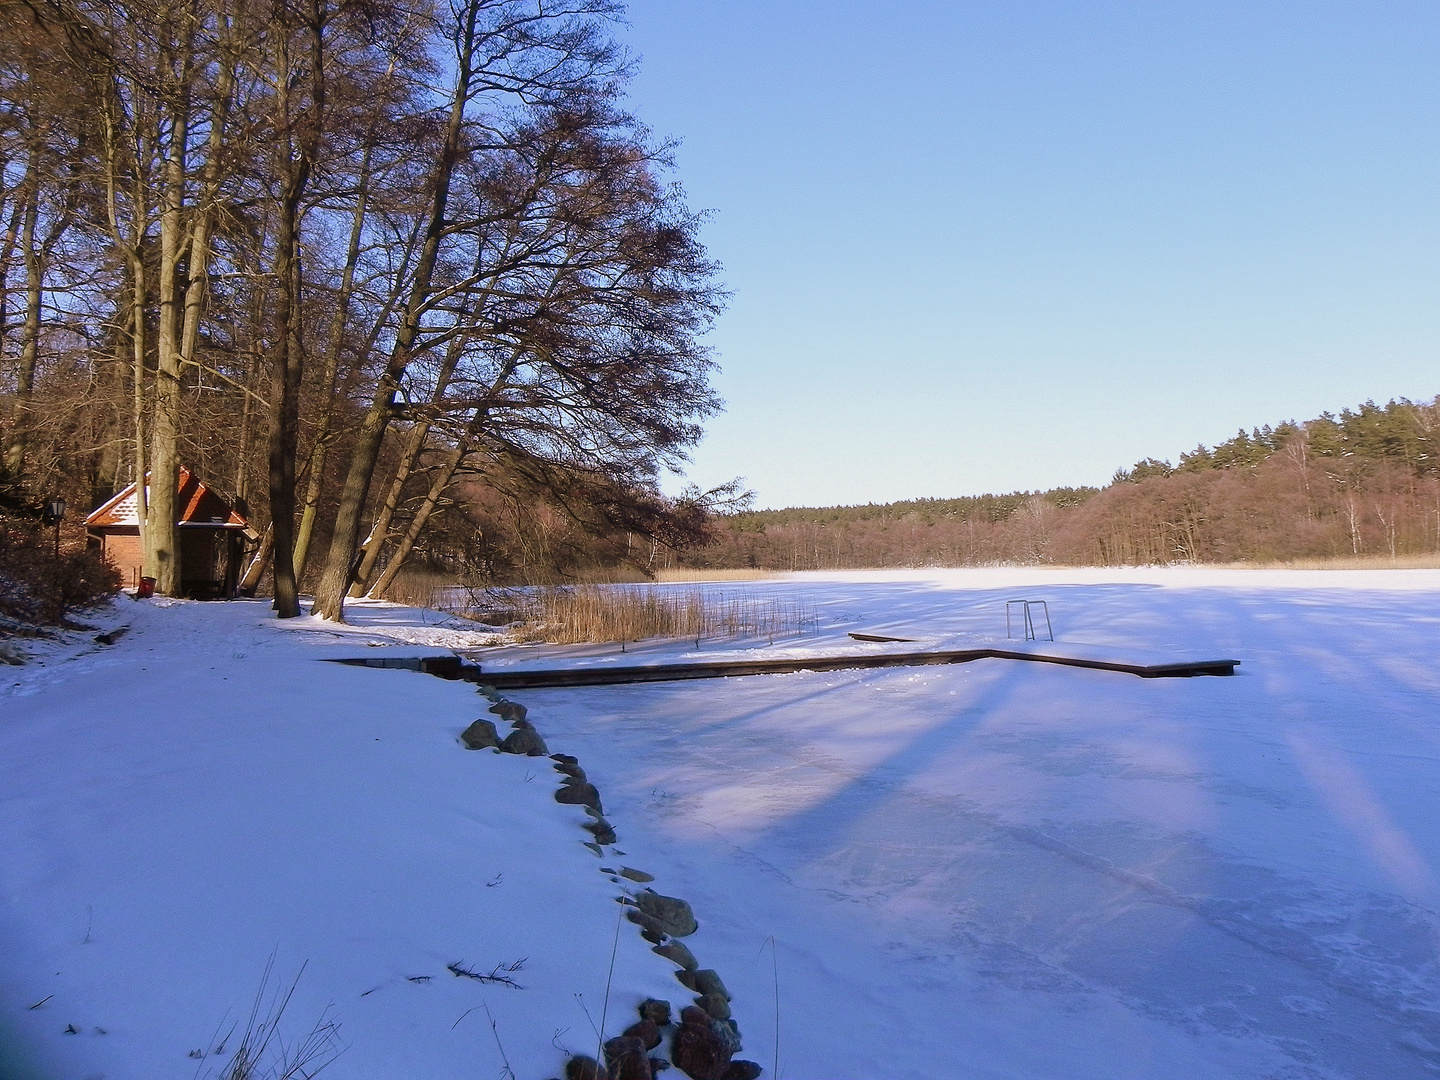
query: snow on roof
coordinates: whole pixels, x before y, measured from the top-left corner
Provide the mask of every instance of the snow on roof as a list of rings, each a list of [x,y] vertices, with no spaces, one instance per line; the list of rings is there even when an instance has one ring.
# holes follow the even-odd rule
[[[187,467],[180,466],[177,493],[181,508],[177,521],[179,525],[240,529],[253,537],[254,533],[247,520],[238,513],[230,503],[193,475]],[[136,492],[136,484],[132,483],[90,514],[85,521],[87,527],[97,529],[130,527],[138,529],[139,519]]]

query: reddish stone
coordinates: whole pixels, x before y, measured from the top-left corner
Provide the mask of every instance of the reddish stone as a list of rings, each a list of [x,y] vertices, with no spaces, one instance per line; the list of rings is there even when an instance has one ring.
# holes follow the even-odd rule
[[[660,1045],[661,1035],[658,1025],[651,1019],[643,1019],[622,1032],[625,1036],[637,1038],[643,1042],[647,1050],[653,1049]]]
[[[711,1018],[701,1009],[695,1006],[686,1006],[681,1013],[682,1024],[673,1037],[671,1058],[675,1066],[694,1080],[720,1080],[729,1064],[731,1052],[711,1028]]]
[[[603,1048],[610,1075],[613,1080],[652,1080],[652,1071],[646,1052],[647,1048],[642,1038],[626,1035],[607,1040]]]

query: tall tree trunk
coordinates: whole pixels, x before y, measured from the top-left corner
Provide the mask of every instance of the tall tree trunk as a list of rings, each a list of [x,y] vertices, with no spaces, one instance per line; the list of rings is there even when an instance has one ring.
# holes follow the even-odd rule
[[[170,137],[162,169],[161,242],[156,380],[151,439],[152,502],[147,520],[146,564],[153,567],[157,592],[171,596],[182,587],[177,524],[178,447],[181,424],[183,372],[195,362],[208,279],[211,225],[219,186],[234,84],[236,60],[229,21],[219,16],[220,52],[209,112],[209,131],[195,201],[187,206],[186,194],[193,85],[196,68],[193,11],[180,13],[185,29],[179,36],[178,72],[174,74],[168,98]]]
[[[423,449],[431,427],[429,419],[416,420],[407,436],[390,485],[370,533],[362,547],[360,560],[350,596],[363,596],[388,537],[394,515],[400,504],[404,489]],[[461,356],[463,340],[461,335],[456,335],[448,348],[431,397],[431,405],[438,413]]]
[[[470,452],[473,436],[468,430],[438,468],[427,493],[397,545],[388,564],[366,595],[372,598],[381,598],[393,582],[414,548],[416,542],[465,456]]]
[[[316,437],[307,462],[310,471],[302,506],[293,559],[297,580],[303,578],[312,548],[314,531],[325,480],[325,467],[330,447],[335,438],[335,403],[342,354],[349,322],[364,229],[369,210],[374,142],[366,139],[358,171],[356,198],[341,280],[327,340],[323,381],[324,391]],[[401,294],[400,288],[393,288],[359,355],[368,355]],[[396,283],[401,282],[413,251],[415,235],[402,253],[396,272]],[[392,59],[385,76],[386,80],[394,77],[398,59]]]
[[[312,0],[308,13],[310,88],[309,117],[298,141],[295,137],[299,123],[292,100],[289,74],[291,67],[286,34],[281,35],[276,67],[278,96],[277,109],[283,125],[279,165],[284,182],[278,217],[275,277],[278,287],[275,308],[275,340],[277,344],[271,395],[271,434],[269,454],[269,496],[274,545],[273,562],[274,606],[280,619],[301,614],[294,562],[299,400],[304,367],[301,302],[300,209],[318,151],[325,104],[323,17],[319,0]]]
[[[0,243],[0,357],[6,356],[9,352],[6,341],[9,329],[9,273],[17,246],[25,207],[25,201],[17,189],[3,239]]]
[[[181,41],[180,73],[171,80],[165,104],[168,110],[168,144],[161,168],[160,241],[156,374],[151,424],[149,501],[143,527],[145,575],[155,579],[155,590],[162,595],[175,595],[181,588],[177,522],[178,446],[181,404],[183,295],[179,279],[184,251],[185,188],[189,131],[189,42]],[[162,16],[162,27],[170,21]]]
[[[365,595],[376,564],[388,539],[391,524],[402,497],[404,488],[424,447],[431,425],[429,418],[416,421],[407,437],[385,498],[370,532],[362,546],[357,572],[348,595],[356,597]],[[456,333],[448,345],[431,394],[430,403],[432,414],[441,415],[446,392],[462,357],[466,340],[465,334]],[[480,276],[484,250],[483,245],[477,251],[471,276]],[[483,297],[494,284],[493,276],[479,295]],[[476,298],[467,306],[477,308],[483,305],[483,299]]]
[[[232,490],[237,502],[249,502],[249,470],[255,396],[250,393],[243,393],[238,436],[238,446]],[[244,375],[244,387],[254,387],[260,366],[260,328],[263,310],[263,290],[257,287],[254,292],[250,317],[251,343],[246,352],[246,363]]]
[[[125,371],[128,365],[129,336],[122,326],[116,334],[113,355],[100,361],[100,379],[103,389],[103,406],[107,414],[99,447],[99,455],[94,472],[91,493],[91,503],[98,506],[121,488],[120,478],[123,463],[124,429],[126,418],[125,398],[126,386]],[[124,298],[131,290],[127,287],[122,291],[121,302],[124,311]]]
[[[353,597],[363,596],[376,564],[388,538],[390,527],[402,497],[404,488],[422,451],[430,430],[429,421],[417,421],[407,434],[394,474],[369,535],[359,551],[360,557],[349,595]]]
[[[274,606],[280,619],[300,615],[297,583],[293,561],[299,392],[303,373],[303,352],[300,332],[298,239],[296,235],[299,190],[292,179],[278,218],[276,276],[279,286],[275,307],[276,345],[270,404],[271,430],[268,463],[268,489],[274,548]]]
[[[107,49],[95,47],[98,39],[79,32],[73,23],[66,29],[91,74],[99,133],[106,217],[112,241],[124,257],[127,272],[124,291],[117,307],[124,309],[122,324],[128,334],[131,387],[131,468],[143,546],[148,518],[146,427],[148,400],[146,389],[148,340],[147,311],[149,300],[144,253],[149,211],[139,117],[130,115],[119,103],[114,62]],[[128,181],[130,216],[128,231],[120,213],[122,192]],[[125,166],[127,159],[131,167],[127,178]]]
[[[434,179],[425,239],[394,345],[359,431],[341,497],[324,573],[317,588],[313,611],[328,620],[343,621],[344,600],[355,571],[361,517],[400,381],[408,367],[431,290],[431,283],[446,225],[445,215],[454,171],[461,153],[463,124],[473,76],[473,57],[479,8],[478,0],[466,4],[464,24],[460,31],[455,91]]]
[[[340,356],[343,348],[368,205],[368,193],[373,147],[367,143],[361,160],[359,180],[342,276],[327,340],[323,381],[325,389],[318,429],[309,460],[309,474],[293,557],[296,580],[302,578],[308,561],[316,518],[323,487],[325,463],[334,434],[334,406],[338,380]]]
[[[489,421],[491,405],[483,403],[476,410],[454,446],[439,466],[428,493],[398,544],[384,573],[365,594],[373,598],[383,595],[411,552],[415,542],[459,466]],[[500,394],[513,374],[524,350],[516,346],[485,389],[484,397],[486,401],[492,400]],[[403,482],[397,474],[397,484]],[[390,525],[387,517],[386,528]]]
[[[144,263],[138,239],[126,254],[131,266],[130,300],[130,328],[132,377],[133,471],[136,490],[137,520],[141,523],[142,535],[148,518],[148,482],[146,426],[148,411],[148,397],[146,387],[147,326],[146,317],[148,301]]]
[[[21,236],[21,246],[26,274],[26,297],[25,316],[22,329],[20,358],[14,402],[11,437],[4,453],[4,466],[7,472],[18,473],[23,466],[26,452],[37,361],[41,310],[43,269],[39,252],[36,247],[39,195],[39,147],[33,145],[30,150]]]
[[[145,522],[145,561],[160,593],[173,596],[182,585],[175,485],[179,471],[181,384],[185,368],[195,362],[206,291],[209,280],[210,234],[235,81],[235,62],[228,20],[219,15],[220,52],[210,104],[209,129],[195,202],[187,204],[186,191],[190,175],[190,129],[197,58],[194,46],[195,12],[181,12],[176,16],[183,28],[177,35],[177,55],[167,61],[168,146],[161,169],[160,238],[160,317],[156,337],[156,391],[150,437],[151,507]],[[172,12],[161,13],[161,27],[169,23]]]
[[[267,527],[261,539],[260,544],[245,571],[238,585],[238,591],[243,595],[252,596],[269,565],[274,547],[273,525]]]

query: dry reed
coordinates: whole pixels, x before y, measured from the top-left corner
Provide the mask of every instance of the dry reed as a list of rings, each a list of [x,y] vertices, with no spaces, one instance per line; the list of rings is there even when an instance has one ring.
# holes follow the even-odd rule
[[[656,581],[662,583],[725,582],[771,580],[780,576],[780,572],[754,569],[697,569],[678,567],[656,570]]]
[[[455,606],[447,600],[447,594],[456,589],[469,589],[455,581],[454,577],[425,567],[407,567],[398,574],[386,591],[384,599],[410,606],[436,608],[447,610]],[[654,581],[660,583],[700,583],[743,582],[773,579],[779,576],[776,572],[748,569],[699,570],[683,568],[658,569]],[[579,578],[574,587],[613,585],[640,585],[652,583],[639,571],[625,566],[589,572]]]
[[[724,640],[794,636],[818,628],[818,615],[803,597],[792,594],[765,596],[748,593],[699,589],[677,590],[644,585],[582,585],[573,587],[517,589],[479,594],[455,589],[451,609],[457,614],[495,623],[494,613],[504,612],[514,640],[564,644],[668,638]]]
[[[1232,569],[1350,570],[1419,569],[1440,569],[1440,552],[1392,556],[1388,555],[1365,555],[1314,557],[1285,560],[1236,562],[1221,564],[1196,564],[1215,566]]]
[[[442,591],[454,586],[453,577],[425,568],[407,568],[401,570],[385,592],[384,599],[409,606],[425,608],[435,608],[439,606],[439,597]]]

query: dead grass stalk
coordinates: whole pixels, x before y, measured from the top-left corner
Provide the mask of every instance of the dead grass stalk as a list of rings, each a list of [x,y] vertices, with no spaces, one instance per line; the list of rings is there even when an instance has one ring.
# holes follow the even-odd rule
[[[776,638],[796,635],[817,627],[817,616],[801,596],[790,595],[760,596],[748,593],[697,589],[680,591],[643,586],[583,586],[532,591],[517,634],[519,640],[566,644],[588,642],[629,641],[663,637],[703,639]]]
[[[587,585],[496,590],[452,589],[435,593],[444,610],[506,629],[513,640],[562,644],[636,641],[653,638],[721,640],[792,637],[818,628],[818,615],[804,596],[788,592],[765,595],[741,589],[696,588],[680,589],[651,585]]]
[[[385,592],[384,598],[394,602],[416,607],[433,608],[437,606],[437,596],[445,589],[455,585],[452,577],[431,570],[420,568],[400,570]]]
[[[711,582],[736,582],[772,580],[781,576],[778,572],[754,569],[711,569],[667,568],[656,571],[656,581],[664,583]]]
[[[1440,554],[1433,553],[1406,555],[1368,555],[1301,558],[1286,560],[1238,562],[1220,564],[1205,564],[1231,569],[1355,570],[1404,569],[1440,569]]]
[[[333,1062],[342,1050],[339,1040],[339,1025],[326,1011],[309,1031],[297,1041],[288,1042],[280,1034],[280,1025],[304,970],[304,964],[288,987],[281,985],[269,990],[275,958],[272,954],[263,973],[240,1043],[219,1076],[219,1080],[309,1080]],[[223,1053],[223,1042],[214,1052]],[[208,1055],[200,1051],[201,1059]]]

